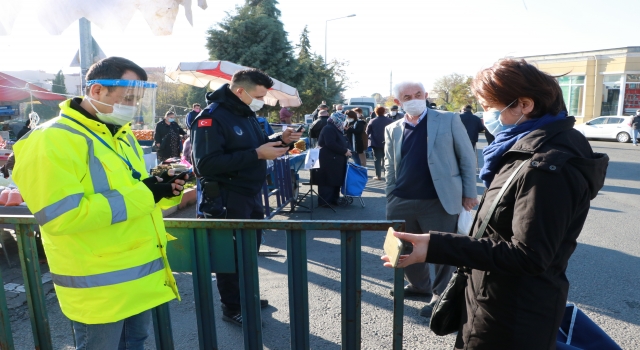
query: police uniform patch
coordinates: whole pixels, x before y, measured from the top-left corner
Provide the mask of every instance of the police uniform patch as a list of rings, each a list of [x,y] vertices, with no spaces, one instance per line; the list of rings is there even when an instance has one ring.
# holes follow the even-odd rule
[[[212,126],[212,119],[202,119],[198,121],[198,127],[208,127]]]
[[[234,126],[233,128],[236,134],[240,136],[244,135],[243,134],[243,130],[238,126]]]

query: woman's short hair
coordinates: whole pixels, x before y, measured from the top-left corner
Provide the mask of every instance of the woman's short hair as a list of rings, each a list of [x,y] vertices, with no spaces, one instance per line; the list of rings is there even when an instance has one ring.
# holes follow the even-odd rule
[[[478,72],[471,85],[474,95],[483,99],[488,102],[498,103],[507,106],[517,99],[525,97],[530,98],[534,101],[534,107],[528,118],[539,118],[548,113],[554,115],[567,110],[560,87],[555,77],[545,73],[522,59],[502,59],[489,68],[484,69]]]
[[[379,116],[384,116],[384,115],[386,111],[385,107],[380,106],[375,109],[375,112],[378,117]]]
[[[350,110],[345,113],[349,118],[357,119],[357,113],[352,110]]]
[[[353,112],[354,110],[357,114],[358,113],[362,114],[363,112],[363,110],[362,109],[358,107],[358,108],[353,109]]]

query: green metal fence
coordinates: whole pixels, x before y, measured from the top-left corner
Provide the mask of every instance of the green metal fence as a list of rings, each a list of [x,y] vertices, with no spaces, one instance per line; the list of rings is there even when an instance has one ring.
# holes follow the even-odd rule
[[[170,264],[174,272],[192,272],[199,344],[200,349],[218,349],[217,343],[211,274],[215,272],[233,272],[237,270],[240,276],[240,285],[245,349],[263,349],[259,293],[256,230],[285,230],[287,239],[288,282],[291,338],[291,349],[309,349],[309,321],[306,236],[308,231],[319,230],[339,231],[341,239],[341,285],[342,349],[361,349],[361,231],[385,231],[390,227],[400,231],[404,225],[402,221],[297,221],[164,219],[167,232],[179,239],[169,242],[167,247]],[[32,216],[0,216],[0,224],[11,224],[15,225],[35,348],[45,350],[53,350],[35,239],[36,222]],[[153,309],[154,331],[157,349],[166,350],[174,349],[168,303]],[[395,269],[394,281],[393,349],[402,350],[403,290],[403,270]],[[4,288],[0,288],[0,349],[14,349]],[[234,256],[234,235],[238,256]]]

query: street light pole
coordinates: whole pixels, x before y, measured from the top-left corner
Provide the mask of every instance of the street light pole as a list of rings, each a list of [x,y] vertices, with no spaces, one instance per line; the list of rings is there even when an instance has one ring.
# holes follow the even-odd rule
[[[352,14],[347,16],[336,18],[326,20],[325,25],[325,49],[324,56],[325,64],[329,63],[328,62],[327,53],[327,26],[329,21],[331,21],[345,18],[354,17],[357,15],[353,14]],[[327,86],[327,81],[325,78],[325,89]]]

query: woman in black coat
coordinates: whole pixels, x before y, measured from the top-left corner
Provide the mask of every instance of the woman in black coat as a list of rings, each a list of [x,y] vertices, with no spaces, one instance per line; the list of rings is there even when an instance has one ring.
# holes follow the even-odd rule
[[[334,113],[328,120],[327,124],[321,131],[318,140],[318,146],[321,147],[319,155],[320,168],[314,170],[313,177],[313,183],[318,184],[319,204],[320,207],[325,207],[329,205],[336,205],[340,194],[340,188],[343,184],[345,178],[347,161],[348,157],[351,156],[351,152],[343,135],[344,119],[344,115],[340,113]]]
[[[365,134],[365,130],[366,122],[363,120],[359,120],[356,112],[351,110],[346,113],[347,118],[346,120],[347,122],[344,128],[344,134],[348,143],[349,148],[353,153],[352,158],[355,164],[359,165],[363,165],[361,161],[362,158],[359,155],[364,153],[365,147],[363,140],[363,135]]]
[[[155,131],[154,139],[156,143],[158,163],[160,164],[165,160],[169,158],[180,158],[181,139],[186,133],[175,121],[175,113],[169,111],[165,115],[164,119],[157,123]]]
[[[485,164],[479,175],[487,188],[479,207],[476,221],[470,236],[436,232],[423,235],[395,234],[399,238],[414,244],[413,254],[401,258],[400,268],[418,262],[471,267],[464,295],[466,306],[463,310],[454,349],[492,350],[499,349],[539,350],[556,348],[556,337],[565,309],[570,284],[565,274],[569,260],[577,245],[577,240],[587,217],[591,202],[603,186],[608,162],[608,155],[595,153],[583,135],[573,128],[576,119],[568,116],[561,89],[556,79],[523,60],[505,59],[478,73],[472,84],[474,94],[483,106],[485,126],[495,137],[494,142],[483,150]],[[481,239],[473,238],[505,182],[521,164],[522,166],[490,215],[488,225]]]

